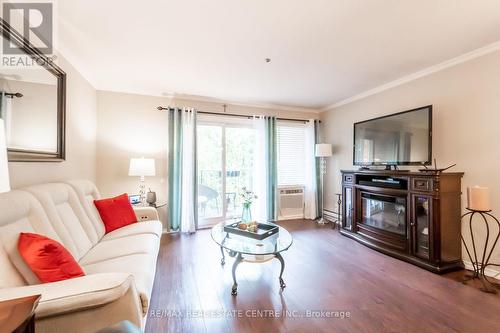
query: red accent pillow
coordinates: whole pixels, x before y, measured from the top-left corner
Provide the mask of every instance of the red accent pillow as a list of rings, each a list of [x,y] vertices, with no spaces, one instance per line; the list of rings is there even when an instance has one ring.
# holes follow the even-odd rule
[[[41,235],[30,233],[21,233],[19,237],[17,247],[21,256],[34,273],[42,283],[55,282],[69,279],[85,275],[80,266],[69,252],[60,243],[56,241]]]
[[[129,201],[128,195],[126,193],[119,196],[113,198],[98,200],[94,200],[94,203],[98,211],[105,226],[105,232],[108,233],[112,231],[133,223],[138,222],[134,211]]]

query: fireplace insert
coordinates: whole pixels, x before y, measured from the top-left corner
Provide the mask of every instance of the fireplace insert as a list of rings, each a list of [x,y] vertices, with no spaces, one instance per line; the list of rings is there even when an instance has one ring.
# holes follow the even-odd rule
[[[361,216],[360,223],[375,228],[400,235],[406,235],[406,213],[407,209],[406,204],[406,198],[396,196],[382,195],[363,192],[361,195]]]

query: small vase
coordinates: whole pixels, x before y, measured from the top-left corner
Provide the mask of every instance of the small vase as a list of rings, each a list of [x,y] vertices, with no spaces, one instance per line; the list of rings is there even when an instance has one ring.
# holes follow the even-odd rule
[[[242,216],[242,222],[247,223],[252,221],[251,211],[250,207],[252,206],[249,204],[244,203],[243,205]]]

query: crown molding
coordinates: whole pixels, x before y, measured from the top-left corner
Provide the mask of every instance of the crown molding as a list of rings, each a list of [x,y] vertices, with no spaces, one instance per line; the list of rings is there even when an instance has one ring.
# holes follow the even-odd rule
[[[170,98],[174,100],[190,100],[194,101],[211,103],[224,104],[230,105],[265,109],[280,110],[285,111],[318,114],[323,111],[320,109],[308,108],[292,106],[276,104],[268,103],[258,103],[219,99],[210,97],[194,95],[173,93],[169,94],[162,94],[163,98],[164,97]]]
[[[365,98],[418,79],[432,74],[457,65],[491,53],[500,50],[500,41],[497,41],[459,56],[440,63],[429,67],[398,79],[368,90],[327,106],[320,110],[323,112],[328,111],[339,107]]]

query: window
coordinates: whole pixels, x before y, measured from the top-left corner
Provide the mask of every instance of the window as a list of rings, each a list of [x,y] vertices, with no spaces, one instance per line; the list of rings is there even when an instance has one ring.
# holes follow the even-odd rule
[[[277,125],[278,153],[278,186],[286,186],[305,185],[305,127],[303,124],[282,122]]]

